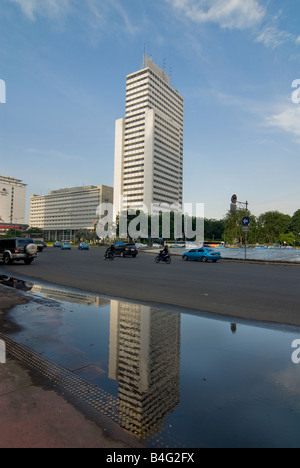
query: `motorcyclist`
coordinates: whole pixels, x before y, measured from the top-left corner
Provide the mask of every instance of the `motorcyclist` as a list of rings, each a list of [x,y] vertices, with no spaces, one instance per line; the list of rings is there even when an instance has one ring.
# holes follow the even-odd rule
[[[114,244],[111,244],[109,248],[108,248],[106,252],[106,256],[108,256],[110,254],[114,255],[115,249],[115,248]]]
[[[163,258],[169,254],[169,249],[167,243],[164,247],[164,249],[160,251],[160,254]]]

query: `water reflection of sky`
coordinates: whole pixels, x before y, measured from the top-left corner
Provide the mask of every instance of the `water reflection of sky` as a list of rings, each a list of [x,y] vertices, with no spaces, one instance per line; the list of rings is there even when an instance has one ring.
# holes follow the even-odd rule
[[[32,290],[35,297],[42,296],[48,300],[38,300],[28,306],[19,306],[13,310],[12,317],[24,328],[14,338],[96,384],[117,398],[120,425],[137,436],[149,446],[198,447],[300,447],[300,367],[292,363],[292,341],[300,338],[300,330],[236,322],[236,330],[229,320],[205,316],[193,315],[187,310],[182,311],[117,301],[70,291],[66,293],[35,285]]]

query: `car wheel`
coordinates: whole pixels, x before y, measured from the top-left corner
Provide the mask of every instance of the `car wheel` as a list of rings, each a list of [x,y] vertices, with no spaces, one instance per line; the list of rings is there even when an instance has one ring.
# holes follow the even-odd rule
[[[202,262],[207,262],[208,261],[206,257],[204,256],[203,255]]]
[[[186,261],[188,261],[188,256],[184,255],[186,256],[183,256],[183,260]]]
[[[10,255],[6,253],[5,255],[4,253],[3,260],[3,261],[5,265],[9,265],[13,263],[12,262]]]

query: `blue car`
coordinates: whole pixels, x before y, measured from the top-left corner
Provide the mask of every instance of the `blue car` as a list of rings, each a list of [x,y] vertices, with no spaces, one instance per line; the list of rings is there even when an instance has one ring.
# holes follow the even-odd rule
[[[89,245],[87,243],[83,242],[81,242],[78,247],[78,250],[89,250]]]
[[[182,257],[184,261],[200,261],[205,262],[209,261],[216,262],[221,259],[221,255],[220,252],[214,250],[214,249],[206,247],[192,249],[187,252],[183,253]]]
[[[61,247],[61,250],[71,250],[71,246],[68,242],[64,242]]]
[[[53,244],[54,249],[55,248],[61,248],[61,243],[57,241]]]

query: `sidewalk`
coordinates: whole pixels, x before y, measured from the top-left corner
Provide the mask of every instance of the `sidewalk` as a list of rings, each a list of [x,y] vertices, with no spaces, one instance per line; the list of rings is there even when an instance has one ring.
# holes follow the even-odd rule
[[[6,364],[0,364],[0,448],[122,448],[139,447],[140,445],[132,439],[116,425],[110,422],[106,426],[103,418],[101,426],[95,423],[65,400],[64,398],[53,391],[50,386],[45,387],[37,374],[36,376],[17,361],[7,355]],[[0,286],[0,330],[5,334],[12,326],[7,319],[7,309],[21,303],[25,303],[26,299],[16,291]]]

